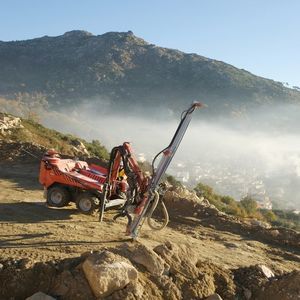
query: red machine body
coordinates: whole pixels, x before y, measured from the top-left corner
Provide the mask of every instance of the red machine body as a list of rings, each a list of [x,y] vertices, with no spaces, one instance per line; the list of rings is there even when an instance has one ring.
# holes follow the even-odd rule
[[[89,164],[84,161],[69,159],[62,159],[55,150],[51,149],[46,152],[41,161],[40,167],[39,182],[44,186],[46,199],[49,206],[60,207],[66,206],[70,202],[76,202],[78,210],[89,215],[99,208],[100,201],[103,193],[106,192],[105,199],[107,207],[123,205],[126,201],[126,194],[128,186],[122,165],[122,157],[120,152],[116,152],[116,156],[110,162],[108,169],[95,164]],[[146,184],[145,179],[136,161],[133,156],[132,150],[128,142],[120,146],[127,154],[129,158],[129,162],[128,166],[132,169],[139,184],[146,188]],[[104,186],[108,186],[109,190],[104,192]]]
[[[77,161],[70,159],[62,159],[58,157],[51,157],[46,154],[43,158],[40,167],[40,173],[39,180],[42,185],[47,189],[54,184],[59,184],[81,188],[88,189],[96,189],[102,192],[102,187],[106,180],[107,173],[107,169],[96,165],[89,165],[83,161]]]

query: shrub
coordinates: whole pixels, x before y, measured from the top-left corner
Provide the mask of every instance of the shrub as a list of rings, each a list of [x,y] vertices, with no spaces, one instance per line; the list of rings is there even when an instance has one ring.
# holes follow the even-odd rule
[[[228,196],[221,196],[221,200],[224,204],[229,205],[235,205],[236,203],[236,202],[232,197]]]
[[[207,185],[202,183],[198,183],[196,187],[193,189],[197,192],[196,193],[198,196],[206,198],[208,200],[213,200],[213,198],[217,195],[215,195],[213,190],[212,187],[211,187]]]
[[[199,197],[203,197],[207,199],[210,203],[214,205],[220,210],[228,214],[240,217],[250,218],[248,217],[254,218],[268,222],[275,226],[280,226],[296,230],[300,230],[300,215],[296,214],[291,211],[275,210],[259,209],[257,203],[251,196],[247,196],[238,202],[233,198],[229,196],[225,196],[219,195],[213,191],[211,187],[202,183],[198,183],[194,189]]]
[[[263,216],[266,221],[271,223],[277,220],[277,217],[273,211],[269,210],[261,210],[261,212]]]
[[[107,160],[109,157],[109,156],[108,152],[104,146],[102,146],[99,140],[92,140],[92,142],[90,143],[85,143],[85,145],[87,149],[91,154],[103,159]]]
[[[180,187],[183,187],[182,183],[175,178],[175,177],[171,175],[167,175],[166,178],[166,179],[170,185],[171,184],[174,188]]]
[[[245,196],[240,202],[240,203],[244,208],[249,216],[256,216],[254,215],[258,212],[257,211],[258,206],[256,201],[249,196]]]

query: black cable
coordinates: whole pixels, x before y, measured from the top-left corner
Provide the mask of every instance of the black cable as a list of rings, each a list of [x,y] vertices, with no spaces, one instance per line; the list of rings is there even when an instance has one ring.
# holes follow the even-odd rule
[[[152,167],[152,176],[154,176],[155,171],[155,167],[154,164],[156,160],[159,156],[161,154],[166,150],[169,148],[167,147],[165,148],[158,153],[156,155],[152,161],[151,165]]]

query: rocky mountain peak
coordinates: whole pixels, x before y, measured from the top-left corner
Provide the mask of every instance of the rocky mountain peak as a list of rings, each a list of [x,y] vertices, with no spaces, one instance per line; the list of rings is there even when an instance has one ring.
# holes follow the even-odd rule
[[[71,31],[66,32],[63,34],[63,38],[64,37],[70,38],[68,37],[75,38],[88,37],[93,36],[93,34],[87,31],[81,30],[73,30]]]
[[[112,42],[116,42],[129,43],[133,45],[148,45],[148,43],[144,40],[142,38],[138,37],[131,31],[126,31],[128,32],[108,32],[102,35],[98,35],[97,37],[99,38],[103,38]]]

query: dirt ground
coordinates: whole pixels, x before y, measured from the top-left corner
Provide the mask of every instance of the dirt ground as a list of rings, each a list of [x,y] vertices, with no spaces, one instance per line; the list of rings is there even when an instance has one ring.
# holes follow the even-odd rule
[[[112,218],[115,212],[111,211],[107,212],[103,223],[98,222],[97,216],[87,216],[79,213],[74,204],[66,208],[56,209],[47,207],[43,198],[43,191],[38,182],[38,164],[32,163],[21,164],[7,163],[0,165],[0,255],[2,260],[13,258],[17,259],[26,258],[34,262],[47,261],[75,257],[86,251],[102,249],[119,245],[128,240],[124,234],[125,228],[125,220],[114,222]],[[154,232],[145,224],[140,235],[139,241],[147,246],[153,247],[164,242],[169,241],[180,244],[187,244],[197,252],[203,260],[211,261],[225,268],[235,268],[257,264],[263,264],[268,266],[276,272],[286,272],[300,269],[300,254],[294,249],[276,247],[245,237],[230,232],[202,226],[199,222],[179,222],[177,217],[176,221],[171,221],[167,228],[159,232]]]

